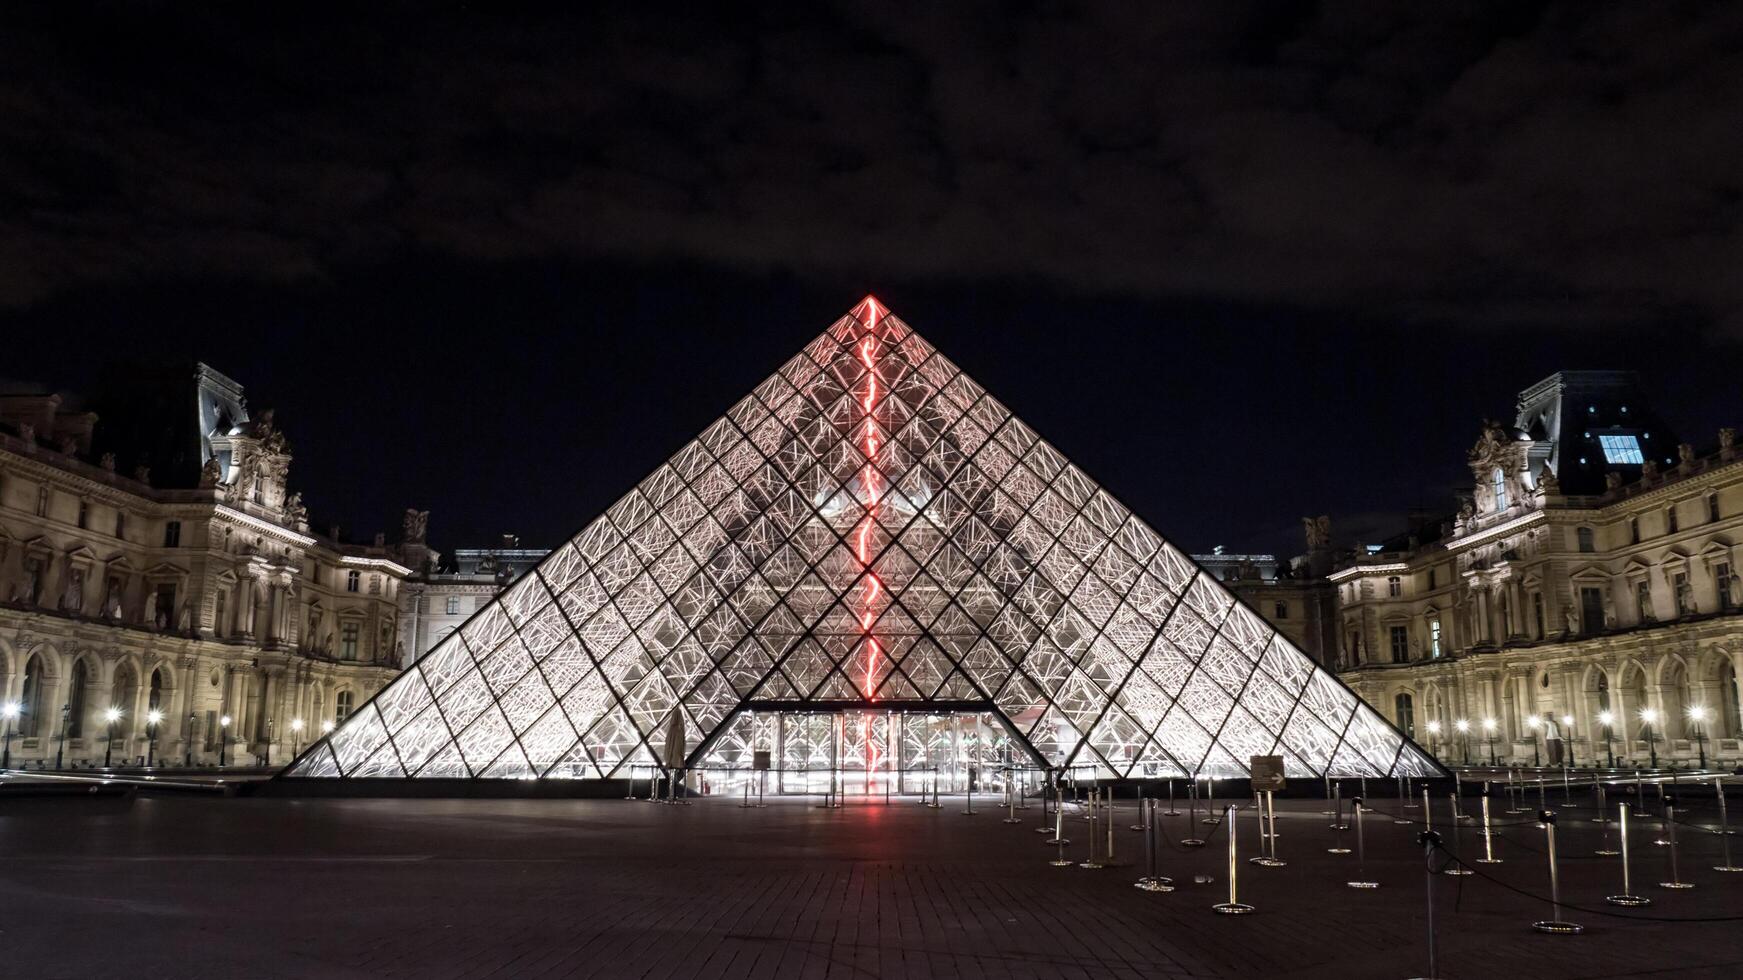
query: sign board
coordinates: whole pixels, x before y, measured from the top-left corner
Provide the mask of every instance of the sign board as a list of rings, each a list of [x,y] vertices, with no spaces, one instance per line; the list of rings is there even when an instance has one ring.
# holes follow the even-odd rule
[[[1278,791],[1285,789],[1285,779],[1283,757],[1276,755],[1261,756],[1261,754],[1250,757],[1251,788],[1255,791]]]
[[[768,771],[772,768],[771,763],[771,752],[768,750],[755,750],[753,754],[753,770],[758,771]]]

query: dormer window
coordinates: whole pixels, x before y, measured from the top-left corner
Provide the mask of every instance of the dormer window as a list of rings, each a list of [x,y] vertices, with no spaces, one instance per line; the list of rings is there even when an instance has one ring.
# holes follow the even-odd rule
[[[1615,464],[1642,465],[1645,461],[1638,437],[1631,435],[1599,435],[1599,441],[1607,463]]]
[[[1508,508],[1508,501],[1505,474],[1498,466],[1492,473],[1492,482],[1496,512],[1503,511]]]

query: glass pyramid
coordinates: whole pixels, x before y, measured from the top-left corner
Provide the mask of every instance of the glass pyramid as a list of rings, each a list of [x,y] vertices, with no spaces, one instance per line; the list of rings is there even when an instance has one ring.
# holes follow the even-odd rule
[[[746,765],[759,711],[957,707],[993,712],[1021,752],[1046,765],[1089,765],[1108,776],[1244,776],[1250,755],[1281,754],[1291,776],[1441,775],[1438,764],[1076,467],[892,313],[869,296],[629,492],[290,765],[291,777],[586,778],[612,776],[658,761],[678,711],[693,764]]]

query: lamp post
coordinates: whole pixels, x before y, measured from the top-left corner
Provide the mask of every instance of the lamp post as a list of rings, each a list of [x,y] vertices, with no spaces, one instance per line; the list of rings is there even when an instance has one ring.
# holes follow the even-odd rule
[[[1498,726],[1495,718],[1485,718],[1482,723],[1489,749],[1491,767],[1498,767],[1498,762],[1495,749],[1495,737]]]
[[[15,733],[15,723],[20,713],[20,705],[16,702],[8,702],[0,709],[0,713],[4,718],[5,727],[4,740],[4,750],[0,757],[0,769],[10,769],[10,743]]]
[[[1705,734],[1704,729],[1704,723],[1706,716],[1706,710],[1704,706],[1696,705],[1687,708],[1687,714],[1694,727],[1694,736],[1698,747],[1700,768],[1704,770],[1707,764],[1704,749]]]
[[[329,734],[334,731],[336,725],[334,721],[330,719],[322,721],[322,731],[324,735]]]
[[[1573,732],[1574,717],[1570,714],[1566,714],[1561,717],[1564,744],[1566,748],[1564,759],[1564,767],[1573,767],[1575,763],[1575,742]]]
[[[300,718],[294,718],[291,723],[291,727],[293,734],[293,751],[292,755],[293,759],[300,754],[300,741],[301,733],[304,727],[304,721]]]
[[[192,768],[192,752],[193,736],[197,719],[195,712],[190,712],[186,729],[185,748],[185,761],[184,763],[187,768]]]
[[[1469,765],[1469,732],[1470,726],[1468,720],[1460,718],[1456,720],[1454,724],[1461,736],[1463,760],[1466,765]]]
[[[118,707],[112,706],[105,711],[104,715],[107,725],[107,732],[105,758],[105,768],[110,768],[112,764],[112,748],[115,735],[115,725],[122,713]]]
[[[265,742],[263,748],[262,761],[265,766],[270,766],[270,758],[273,739],[273,719],[269,716],[265,722]]]
[[[61,713],[61,721],[59,743],[57,747],[56,764],[55,769],[59,770],[63,767],[65,742],[68,734],[68,722],[70,715],[70,704],[64,704]]]
[[[1438,756],[1438,739],[1442,730],[1441,722],[1437,720],[1430,720],[1427,725],[1427,730],[1430,736],[1430,744],[1431,754]]]
[[[148,769],[154,765],[154,755],[158,729],[164,716],[160,710],[153,709],[148,712],[148,753],[146,763]]]
[[[1612,731],[1614,716],[1612,712],[1606,710],[1599,714],[1598,719],[1603,727],[1605,744],[1609,768],[1615,769],[1615,762],[1612,740],[1613,736]]]
[[[1541,726],[1541,722],[1537,715],[1533,714],[1527,717],[1527,726],[1530,731],[1533,750],[1533,768],[1540,768],[1540,759],[1537,734]]]
[[[231,715],[223,715],[220,719],[221,730],[220,733],[220,747],[218,764],[220,768],[224,768],[226,764],[226,753],[228,737],[227,730],[232,721]]]
[[[1645,737],[1648,742],[1651,768],[1656,769],[1657,763],[1655,737],[1653,725],[1659,715],[1655,709],[1649,707],[1641,709],[1639,716],[1645,726]]]

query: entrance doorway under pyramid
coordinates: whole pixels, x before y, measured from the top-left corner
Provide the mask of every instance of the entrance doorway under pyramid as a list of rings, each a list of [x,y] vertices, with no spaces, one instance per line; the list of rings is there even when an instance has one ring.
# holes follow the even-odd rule
[[[1252,755],[1280,755],[1290,776],[1442,775],[1438,764],[1094,481],[880,303],[868,296],[608,509],[289,765],[286,777],[530,779],[622,777],[680,754],[690,768],[743,773],[763,751],[794,771],[859,765],[882,780],[925,769],[1066,768],[1107,778],[1244,777]],[[681,754],[664,744],[681,728]]]

